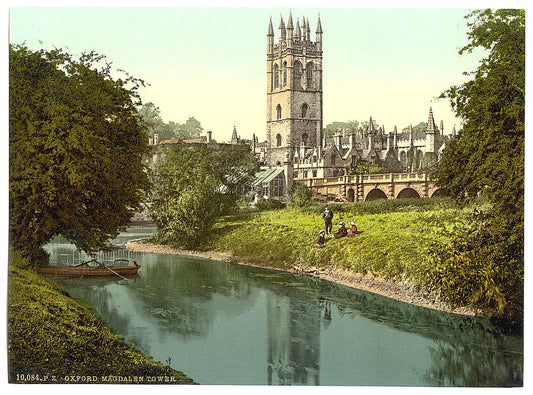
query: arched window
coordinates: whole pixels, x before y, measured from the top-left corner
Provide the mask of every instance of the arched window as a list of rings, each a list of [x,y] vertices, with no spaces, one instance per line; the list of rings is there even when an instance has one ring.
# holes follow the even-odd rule
[[[308,135],[307,133],[303,133],[301,138],[302,142],[303,147],[308,145],[308,139],[309,141]]]
[[[279,103],[276,108],[276,115],[277,119],[281,119],[282,111],[281,105]]]
[[[302,64],[298,61],[294,62],[293,70],[293,74],[294,88],[297,89],[301,89],[302,85],[301,84],[301,80],[303,72],[303,68]]]
[[[279,66],[276,64],[274,64],[273,71],[272,70],[273,76],[273,87],[275,88],[279,88]]]
[[[282,139],[280,134],[277,134],[276,137],[276,147],[280,147],[281,145],[281,139]]]
[[[306,75],[307,85],[307,89],[313,89],[314,87],[314,65],[312,62],[308,62],[306,66]]]
[[[301,108],[301,117],[304,118],[307,116],[308,106],[306,103],[304,103]]]
[[[287,62],[285,61],[283,62],[282,73],[282,82],[283,80],[282,86],[286,86],[287,84]]]

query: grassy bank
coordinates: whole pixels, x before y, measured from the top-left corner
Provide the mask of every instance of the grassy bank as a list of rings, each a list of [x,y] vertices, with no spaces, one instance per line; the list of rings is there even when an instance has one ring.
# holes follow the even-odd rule
[[[10,255],[8,294],[8,352],[9,382],[16,383],[120,383],[194,384],[191,380],[182,373],[154,361],[123,343],[86,308],[71,298],[66,290],[34,273],[17,253]]]
[[[518,291],[511,290],[506,294],[502,291],[515,282],[519,289],[519,281],[517,276],[470,251],[467,246],[476,236],[477,229],[483,226],[483,216],[490,211],[490,206],[481,200],[466,208],[458,208],[448,198],[437,199],[385,200],[352,204],[330,205],[335,215],[334,223],[356,221],[362,234],[354,238],[328,239],[324,248],[315,249],[311,245],[319,230],[324,227],[321,215],[323,207],[315,205],[302,209],[283,209],[243,213],[221,218],[216,225],[212,235],[199,249],[230,253],[236,258],[244,261],[287,269],[295,265],[342,269],[355,273],[368,274],[393,281],[407,282],[416,286],[425,293],[431,292],[454,307],[474,308],[486,315],[513,318],[520,317],[522,307]],[[455,249],[458,244],[466,246],[463,250]],[[158,242],[157,235],[153,241]]]
[[[448,199],[418,200],[409,201],[377,201],[360,204],[344,205],[330,205],[335,216],[333,223],[355,221],[362,234],[354,238],[328,239],[324,248],[316,249],[311,247],[312,242],[320,229],[324,227],[321,215],[322,207],[312,207],[304,210],[286,209],[269,211],[225,217],[217,225],[216,234],[207,247],[219,251],[231,251],[234,255],[248,260],[267,261],[282,268],[301,263],[319,267],[332,266],[364,274],[371,274],[390,279],[400,277],[407,277],[414,280],[420,278],[425,270],[421,265],[431,248],[438,244],[445,244],[456,234],[462,232],[471,225],[471,208],[461,209],[454,207]]]

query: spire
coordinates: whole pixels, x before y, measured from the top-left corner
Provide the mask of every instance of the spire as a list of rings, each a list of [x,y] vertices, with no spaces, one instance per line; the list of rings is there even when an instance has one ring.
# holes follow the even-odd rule
[[[271,36],[273,36],[274,35],[272,21],[272,17],[270,17],[268,29],[268,34],[266,35]]]
[[[234,126],[231,139],[231,144],[237,144],[239,142],[239,138],[237,134],[236,127],[237,126]]]
[[[321,23],[320,15],[319,13],[318,17],[316,33],[319,34],[319,33],[321,34],[323,33]]]
[[[375,133],[373,121],[371,115],[370,117],[368,129],[368,133],[370,134],[374,134]]]
[[[289,12],[289,18],[287,24],[287,30],[293,30],[293,27],[292,14],[293,13]]]
[[[440,135],[443,136],[444,136],[444,127],[443,120],[441,120],[440,125]]]
[[[301,36],[301,30],[300,26],[299,19],[297,19],[296,27],[294,36],[296,40],[300,40]]]
[[[293,32],[294,28],[293,27],[292,15],[293,14],[289,13],[289,18],[287,24],[287,35],[288,47],[292,47],[293,36]]]
[[[310,30],[311,32],[309,20],[307,17],[306,26],[306,38],[309,42],[310,40]]]
[[[429,113],[428,120],[427,130],[426,133],[433,134],[435,133],[435,124],[433,116],[432,108],[430,107]]]
[[[286,38],[286,31],[284,22],[282,16],[280,16],[280,23],[279,27],[280,35],[280,41],[284,41]]]

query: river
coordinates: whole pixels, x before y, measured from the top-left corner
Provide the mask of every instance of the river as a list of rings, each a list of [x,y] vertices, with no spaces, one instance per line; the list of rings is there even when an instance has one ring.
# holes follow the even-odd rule
[[[521,324],[498,320],[450,314],[397,301],[378,295],[308,276],[214,261],[197,257],[136,253],[120,249],[99,258],[129,257],[141,264],[138,276],[126,279],[117,277],[70,279],[58,279],[72,294],[93,305],[100,317],[119,337],[156,360],[183,372],[200,384],[269,385],[438,386],[521,386],[523,381],[523,329]],[[52,263],[69,265],[87,259],[64,240],[58,238],[47,246]],[[114,241],[118,245],[154,232],[152,227],[132,227]]]

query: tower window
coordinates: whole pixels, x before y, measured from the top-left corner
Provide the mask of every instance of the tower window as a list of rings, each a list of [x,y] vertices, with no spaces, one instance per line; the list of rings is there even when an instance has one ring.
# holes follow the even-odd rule
[[[306,67],[307,87],[307,89],[311,89],[314,88],[314,65],[312,62],[308,62]]]
[[[302,142],[302,145],[307,146],[308,144],[308,135],[307,133],[303,133],[301,138]]]
[[[293,74],[294,88],[297,89],[301,89],[301,80],[303,72],[303,68],[302,64],[298,61],[295,61],[293,68]]]
[[[279,67],[276,63],[273,68],[273,87],[275,88],[279,88]]]
[[[282,80],[283,82],[282,86],[286,86],[287,84],[287,62],[285,61],[283,62],[282,73]]]
[[[302,106],[301,111],[301,117],[304,118],[307,116],[308,108],[308,106],[305,102]]]
[[[281,145],[281,139],[282,139],[280,134],[277,134],[276,137],[276,147],[280,147]]]
[[[280,104],[278,104],[276,108],[276,115],[277,119],[281,119],[282,113],[282,109]]]

